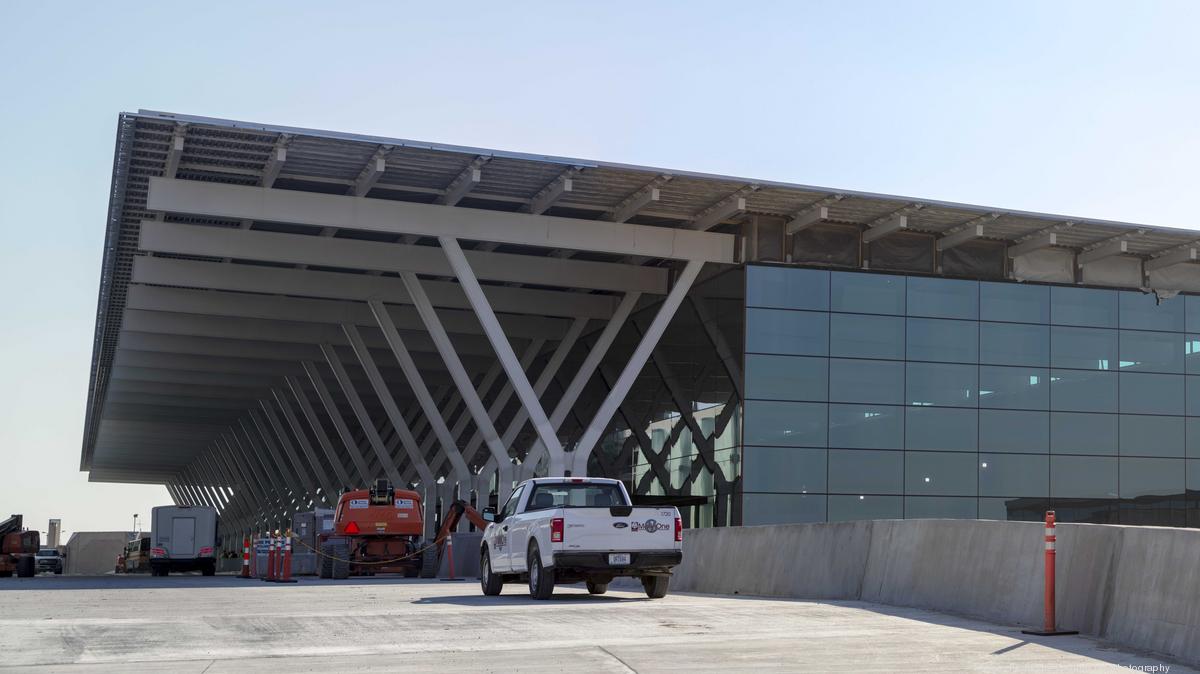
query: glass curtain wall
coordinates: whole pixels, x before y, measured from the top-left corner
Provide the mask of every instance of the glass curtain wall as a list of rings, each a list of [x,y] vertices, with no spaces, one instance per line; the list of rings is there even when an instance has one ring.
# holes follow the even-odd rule
[[[1052,507],[1061,521],[1200,526],[1200,297],[1162,299],[1141,292],[755,265],[747,268],[743,450],[744,524],[936,517],[1036,520]]]

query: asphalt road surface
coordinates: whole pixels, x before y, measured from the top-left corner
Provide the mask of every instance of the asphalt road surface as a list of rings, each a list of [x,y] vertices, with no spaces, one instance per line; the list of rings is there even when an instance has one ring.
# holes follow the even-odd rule
[[[143,576],[0,578],[0,673],[15,671],[113,672],[144,671],[196,672],[481,671],[562,672],[901,672],[1130,672],[1136,670],[1178,674],[1195,671],[1149,654],[1132,654],[1083,637],[1026,637],[1016,629],[931,612],[853,602],[820,602],[673,594],[662,600],[648,600],[641,592],[617,591],[591,597],[581,586],[563,587],[548,602],[528,599],[524,586],[510,585],[499,598],[482,597],[477,582],[441,582],[376,577],[333,582],[306,578],[291,586],[228,577],[172,576],[163,578]]]

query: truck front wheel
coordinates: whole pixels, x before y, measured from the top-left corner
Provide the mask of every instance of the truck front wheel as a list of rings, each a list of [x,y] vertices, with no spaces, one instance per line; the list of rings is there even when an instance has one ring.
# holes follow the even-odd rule
[[[544,601],[552,596],[555,582],[553,568],[547,569],[543,567],[539,550],[535,542],[530,546],[528,554],[527,565],[529,576],[529,591],[532,598]]]
[[[493,573],[490,564],[490,556],[488,550],[484,549],[481,554],[480,569],[480,580],[483,593],[487,596],[495,596],[500,595],[503,587],[503,578]]]

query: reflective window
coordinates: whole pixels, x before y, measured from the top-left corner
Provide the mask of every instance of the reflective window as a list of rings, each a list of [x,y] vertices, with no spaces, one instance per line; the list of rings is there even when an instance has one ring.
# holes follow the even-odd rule
[[[746,302],[748,306],[794,309],[828,310],[829,286],[829,272],[825,271],[790,267],[779,267],[752,265],[747,267],[746,294]]]
[[[949,320],[909,318],[907,322],[907,357],[911,360],[969,363],[978,362],[979,344],[978,323],[974,322]]]
[[[977,449],[978,431],[978,411],[974,409],[966,409],[923,407],[907,407],[906,412],[905,437],[907,449],[947,451],[973,451]]]
[[[909,277],[907,285],[907,315],[946,318],[977,319],[979,315],[978,306],[979,291],[977,282],[939,278]]]
[[[1200,377],[1192,376],[1185,377],[1186,384],[1185,388],[1186,398],[1185,413],[1190,416],[1200,416]]]
[[[747,309],[746,320],[746,352],[822,356],[828,354],[828,314],[811,312],[762,309]]]
[[[909,496],[905,498],[905,519],[977,519],[977,500],[973,497],[968,498],[958,497]]]
[[[904,363],[896,361],[829,359],[829,399],[834,402],[857,402],[895,404],[904,404]]]
[[[830,354],[836,356],[903,360],[905,351],[905,319],[898,317],[874,316],[830,313]]]
[[[979,284],[980,302],[980,319],[987,321],[1000,321],[1034,323],[1049,323],[1050,292],[1048,286],[1029,285],[1014,283],[992,283],[984,282]]]
[[[1185,305],[1185,327],[1188,332],[1200,332],[1200,296],[1189,295],[1184,297]]]
[[[1049,384],[1048,371],[1044,369],[994,366],[979,366],[979,406],[993,408],[1046,410],[1049,406]]]
[[[828,500],[828,514],[830,522],[881,519],[899,519],[904,517],[902,496],[856,495],[829,495]]]
[[[1121,330],[1119,338],[1119,366],[1122,371],[1155,372],[1164,373],[1184,373],[1184,352],[1186,337],[1175,333]]]
[[[829,411],[829,443],[831,447],[844,448],[885,449],[902,449],[904,442],[904,424],[903,407],[875,405],[857,405],[831,404]]]
[[[1119,307],[1120,327],[1125,329],[1156,330],[1182,332],[1186,329],[1184,297],[1178,296],[1160,301],[1155,293],[1119,292]]]
[[[1097,414],[1058,412],[1052,412],[1051,417],[1051,453],[1064,454],[1088,454],[1117,455],[1119,416],[1112,414]]]
[[[1186,461],[1186,471],[1187,475],[1186,482],[1186,486],[1189,491],[1200,491],[1200,460],[1190,459]]]
[[[1114,370],[1118,368],[1118,331],[1092,328],[1056,327],[1051,328],[1051,365],[1055,367],[1081,369],[1104,370]]]
[[[1051,409],[1066,411],[1117,412],[1117,373],[1108,372],[1071,370],[1051,370]]]
[[[823,403],[773,402],[766,401],[745,401],[744,406],[744,440],[745,444],[796,446],[824,447],[826,443],[827,406]]]
[[[1186,439],[1186,448],[1185,455],[1190,458],[1200,458],[1200,418],[1187,418],[1185,423]]]
[[[826,495],[744,493],[743,497],[742,516],[744,526],[822,522],[826,521]]]
[[[749,446],[744,449],[743,490],[752,492],[824,493],[826,484],[826,450],[813,448],[771,447]]]
[[[1054,498],[1117,498],[1117,487],[1118,459],[1113,457],[1066,456],[1050,456],[1051,494]]]
[[[1051,323],[1058,325],[1090,326],[1114,328],[1118,327],[1117,293],[1107,290],[1058,286],[1052,286],[1051,291]]]
[[[1125,456],[1183,457],[1185,453],[1185,430],[1183,417],[1161,416],[1121,415],[1119,423],[1119,453]]]
[[[1120,411],[1128,413],[1184,415],[1185,410],[1184,402],[1185,386],[1185,379],[1183,375],[1145,374],[1121,372],[1120,377]]]
[[[1050,509],[1049,500],[1044,497],[1022,497],[1018,498],[978,498],[979,508],[979,519],[1010,521],[1043,521],[1045,511]]]
[[[977,405],[976,392],[978,388],[978,367],[973,365],[908,362],[906,369],[906,392],[907,402],[912,405],[929,406],[950,406],[973,407]]]
[[[897,451],[848,450],[830,449],[828,456],[829,467],[828,484],[830,493],[875,494],[903,494],[904,453]]]
[[[847,272],[831,272],[831,299],[830,306],[833,311],[880,314],[904,315],[905,307],[905,277],[901,276]]]
[[[1185,488],[1184,461],[1175,459],[1134,458],[1120,458],[1120,498],[1130,499],[1152,495],[1183,495]]]
[[[1046,497],[1049,493],[1049,457],[1045,455],[1020,455],[979,453],[977,463],[980,495],[998,497],[1037,496]]]
[[[916,495],[977,496],[977,453],[927,452],[910,452],[905,452],[905,494]]]
[[[828,387],[828,360],[823,358],[747,354],[745,358],[745,375],[746,397],[780,400],[824,401]]]
[[[1007,365],[1023,365],[1039,367],[1047,367],[1050,363],[1050,328],[1045,325],[1034,325],[1007,323],[979,323],[979,362],[988,364]]]
[[[1050,435],[1049,413],[1032,411],[990,410],[983,409],[979,413],[979,451],[1047,454]]]
[[[1187,374],[1200,374],[1200,335],[1192,334],[1185,337],[1183,349],[1184,349],[1185,366]]]

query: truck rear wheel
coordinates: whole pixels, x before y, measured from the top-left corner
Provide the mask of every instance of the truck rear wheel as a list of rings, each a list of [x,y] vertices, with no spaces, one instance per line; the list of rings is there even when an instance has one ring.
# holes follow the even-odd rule
[[[670,576],[648,576],[642,577],[642,584],[645,592],[649,598],[654,599],[662,598],[666,596],[668,591]]]
[[[539,550],[535,542],[529,549],[527,561],[527,565],[529,576],[529,591],[532,598],[544,601],[552,596],[555,583],[553,568],[547,569],[543,567]]]
[[[214,576],[216,571],[216,565],[215,560],[214,562],[210,562],[203,565],[201,571],[203,576]]]
[[[18,558],[16,571],[18,577],[26,578],[36,576],[36,562],[33,556],[23,556]]]
[[[488,550],[484,549],[481,554],[480,567],[480,580],[483,593],[487,596],[497,596],[502,593],[503,583],[503,577],[493,574],[490,564],[490,556]]]

